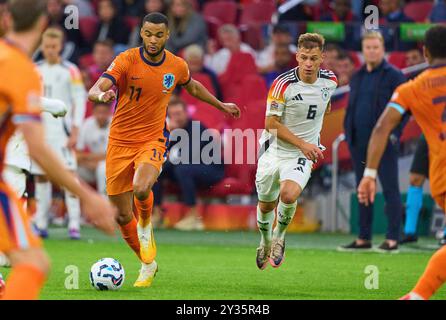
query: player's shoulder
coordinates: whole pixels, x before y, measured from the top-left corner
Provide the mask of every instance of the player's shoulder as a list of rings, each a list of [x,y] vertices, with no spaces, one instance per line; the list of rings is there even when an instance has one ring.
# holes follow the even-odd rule
[[[175,65],[181,66],[182,65],[187,65],[186,61],[181,57],[177,55],[173,54],[173,53],[166,49],[165,52],[165,61],[168,62],[172,63]]]
[[[10,85],[14,78],[21,82],[26,79],[30,81],[35,81],[36,79],[40,79],[38,72],[32,60],[20,49],[14,45],[4,40],[0,40],[0,74],[8,74],[10,81],[2,81],[6,85]],[[24,74],[27,75],[25,79],[23,76]]]
[[[319,78],[324,80],[333,82],[336,86],[338,85],[338,81],[337,77],[333,71],[326,69],[320,69],[318,76]]]
[[[284,72],[278,76],[276,78],[273,82],[272,86],[274,87],[280,85],[295,83],[299,82],[299,78],[298,77],[296,68],[294,68]]]

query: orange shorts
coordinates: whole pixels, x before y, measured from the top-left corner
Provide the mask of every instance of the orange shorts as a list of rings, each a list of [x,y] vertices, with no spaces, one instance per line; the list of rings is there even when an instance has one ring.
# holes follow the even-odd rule
[[[439,195],[434,197],[435,202],[440,206],[445,213],[446,215],[446,193]]]
[[[115,195],[127,192],[133,190],[133,179],[136,168],[142,163],[148,163],[152,165],[160,172],[163,164],[165,162],[167,155],[167,151],[166,142],[156,141],[156,140],[139,147],[128,147],[109,145],[107,149],[106,160],[106,189],[108,195]]]
[[[31,226],[29,218],[26,211],[14,192],[4,182],[0,182],[0,252],[7,252],[24,249],[35,248],[39,248],[42,246],[41,241],[33,232]]]

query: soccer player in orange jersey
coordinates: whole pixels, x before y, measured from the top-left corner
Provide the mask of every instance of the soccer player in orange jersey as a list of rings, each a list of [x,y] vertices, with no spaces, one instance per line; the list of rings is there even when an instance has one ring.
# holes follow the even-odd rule
[[[376,175],[380,160],[387,144],[391,132],[399,123],[406,112],[410,112],[417,122],[425,135],[429,148],[429,176],[432,195],[439,206],[444,210],[446,209],[446,41],[446,26],[438,25],[429,29],[425,36],[424,54],[431,67],[422,73],[414,79],[398,87],[389,103],[388,107],[379,120],[375,127],[369,143],[366,170],[358,188],[358,198],[360,202],[366,205],[374,201],[376,190]],[[434,293],[446,280],[446,246],[445,245],[432,256],[424,273],[413,290],[401,299],[429,299]]]
[[[82,199],[86,216],[99,227],[108,233],[112,233],[114,228],[114,208],[99,195],[95,193],[88,187],[82,184],[71,174],[67,172],[61,162],[44,141],[44,135],[43,128],[40,122],[42,86],[39,75],[30,57],[37,45],[43,30],[47,23],[47,19],[45,15],[46,5],[45,0],[14,0],[9,2],[9,9],[12,19],[13,27],[0,42],[0,111],[1,126],[0,137],[0,173],[3,169],[5,150],[7,142],[16,129],[21,131],[28,146],[30,156],[43,168],[52,181],[68,189]],[[36,299],[44,282],[49,269],[49,261],[42,247],[39,239],[32,233],[28,217],[13,190],[0,178],[0,251],[5,252],[11,261],[12,269],[7,280],[5,294],[2,299]]]
[[[162,13],[150,13],[143,20],[140,34],[143,40],[143,46],[127,50],[118,56],[89,92],[89,99],[96,102],[109,102],[117,99],[117,106],[112,120],[106,159],[106,183],[107,193],[112,201],[118,208],[119,215],[117,221],[120,226],[123,237],[142,262],[139,278],[134,285],[138,287],[150,287],[157,270],[156,257],[156,247],[150,218],[153,205],[153,194],[151,190],[159,175],[167,154],[166,149],[169,139],[169,131],[166,125],[166,116],[167,106],[171,95],[176,86],[183,86],[190,94],[235,117],[240,117],[240,111],[236,105],[231,103],[222,103],[206,90],[203,85],[191,78],[186,62],[165,49],[166,42],[169,38],[168,20]],[[111,89],[114,84],[117,89],[117,93]],[[135,215],[132,211],[135,206]]]

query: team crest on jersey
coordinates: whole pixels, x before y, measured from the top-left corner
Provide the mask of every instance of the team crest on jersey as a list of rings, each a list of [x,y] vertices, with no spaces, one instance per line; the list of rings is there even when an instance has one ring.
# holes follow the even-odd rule
[[[273,110],[278,110],[279,108],[279,106],[277,102],[276,101],[272,101],[270,104],[270,109]]]
[[[323,88],[321,89],[322,95],[323,102],[324,101],[328,101],[330,97],[329,94],[329,89],[327,88]]]
[[[167,89],[169,89],[173,87],[175,79],[175,76],[171,73],[167,73],[169,74],[164,74],[163,82],[163,86]]]

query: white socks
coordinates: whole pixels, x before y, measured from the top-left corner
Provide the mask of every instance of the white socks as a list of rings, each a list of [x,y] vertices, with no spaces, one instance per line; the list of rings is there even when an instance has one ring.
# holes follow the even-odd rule
[[[286,204],[279,200],[279,204],[277,208],[278,216],[277,220],[277,224],[274,230],[273,235],[274,238],[284,239],[287,228],[294,216],[296,209],[297,205],[297,201],[291,204]]]
[[[268,246],[271,244],[272,232],[273,225],[275,217],[275,213],[274,210],[267,213],[262,213],[258,205],[257,207],[257,225],[259,229],[261,236],[261,240],[260,244],[264,246]]]
[[[48,217],[52,199],[52,186],[50,182],[36,182],[35,185],[36,210],[36,215],[35,213],[34,221],[37,227],[42,230],[46,230],[48,227]]]
[[[80,202],[78,198],[73,194],[67,190],[65,190],[65,202],[67,209],[69,222],[68,223],[68,228],[69,230],[73,229],[80,230],[80,216],[81,218]]]

